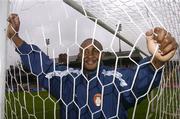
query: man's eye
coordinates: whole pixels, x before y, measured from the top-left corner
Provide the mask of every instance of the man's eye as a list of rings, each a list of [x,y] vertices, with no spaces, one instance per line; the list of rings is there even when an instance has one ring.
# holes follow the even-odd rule
[[[96,54],[100,52],[99,51],[95,49],[93,52]]]
[[[89,53],[86,49],[85,54],[85,55],[89,54]]]

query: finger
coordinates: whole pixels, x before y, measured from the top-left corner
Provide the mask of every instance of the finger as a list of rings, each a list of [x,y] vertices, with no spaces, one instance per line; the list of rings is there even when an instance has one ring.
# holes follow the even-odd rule
[[[19,18],[17,15],[13,15],[15,16],[11,16],[10,21],[12,22],[9,22],[13,25],[12,26],[16,32],[18,32],[20,23]]]
[[[10,18],[8,16],[7,21],[10,22]]]
[[[152,29],[150,30],[145,33],[146,35],[146,37],[147,41],[151,41],[151,40],[155,41],[154,38],[153,30]]]
[[[13,24],[13,20],[17,17],[18,17],[18,15],[14,13],[13,13],[9,15],[8,20],[9,22]]]
[[[10,15],[14,16],[18,16],[18,14],[16,13],[11,13]]]
[[[9,16],[7,20],[10,24],[11,22],[11,16]]]
[[[16,19],[19,18],[18,15],[13,15],[12,18],[14,21],[14,23]]]
[[[12,13],[9,18],[10,23],[13,25],[14,25],[14,21]]]
[[[160,45],[160,50],[164,49],[166,46],[170,44],[174,41],[176,40],[174,39],[176,38],[172,37],[171,36],[168,32],[168,34]]]
[[[165,38],[170,37],[171,37],[171,33],[169,32],[167,32]]]
[[[168,32],[164,29],[159,27],[157,27],[154,29],[154,33],[158,34],[157,35],[157,37],[156,35],[154,39],[159,43],[163,42],[164,39],[167,33]]]
[[[153,34],[153,30],[152,29],[146,32],[146,36],[152,36]]]
[[[15,13],[11,13],[10,16],[13,18],[18,16],[19,15]]]
[[[176,49],[177,49],[177,43],[176,42],[172,42],[172,43],[167,45],[162,51],[161,49],[162,53],[161,54],[162,56],[166,55],[170,52]]]
[[[19,25],[20,21],[18,16],[17,15],[14,19],[14,21],[15,25]]]

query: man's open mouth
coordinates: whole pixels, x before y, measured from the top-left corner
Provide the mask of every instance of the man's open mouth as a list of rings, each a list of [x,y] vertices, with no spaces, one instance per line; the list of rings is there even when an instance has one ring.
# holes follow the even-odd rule
[[[91,65],[95,64],[97,61],[95,60],[89,60],[89,59],[85,61],[86,64]]]

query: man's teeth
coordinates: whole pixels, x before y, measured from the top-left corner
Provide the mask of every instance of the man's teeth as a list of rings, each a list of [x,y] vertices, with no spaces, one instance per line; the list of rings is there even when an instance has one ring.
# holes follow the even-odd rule
[[[94,61],[87,61],[87,64],[94,64]]]

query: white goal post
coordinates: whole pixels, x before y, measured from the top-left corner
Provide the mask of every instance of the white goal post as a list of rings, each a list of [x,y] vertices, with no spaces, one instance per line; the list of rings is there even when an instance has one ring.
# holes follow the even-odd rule
[[[1,40],[0,47],[0,56],[1,54],[0,59],[0,119],[4,119],[4,113],[5,113],[4,108],[5,100],[4,102],[5,96],[5,85],[6,65],[6,39],[7,39],[6,34],[7,21],[9,6],[8,8],[9,4],[9,1],[7,0],[1,0],[0,3],[0,42]]]

